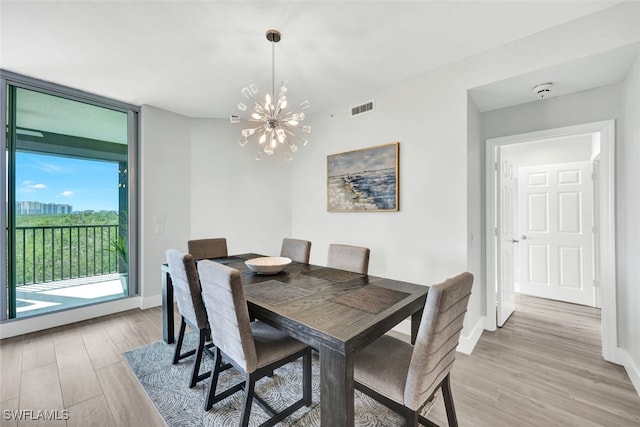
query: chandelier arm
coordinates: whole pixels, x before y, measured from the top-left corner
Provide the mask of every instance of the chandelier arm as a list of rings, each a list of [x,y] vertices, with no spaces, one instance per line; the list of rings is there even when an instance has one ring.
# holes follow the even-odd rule
[[[250,117],[251,118],[238,118],[238,121],[233,123],[234,124],[248,124],[258,122],[264,122],[264,121],[259,119],[255,119]]]
[[[290,111],[286,112],[286,113],[282,115],[281,119],[287,119],[295,114],[295,112],[293,111]]]
[[[266,116],[268,116],[267,111],[256,101],[254,101],[254,110],[260,114],[262,114]]]
[[[302,129],[304,125],[300,124],[295,125],[291,125],[285,122],[281,123],[283,130],[291,132],[293,132],[288,130],[289,129]]]

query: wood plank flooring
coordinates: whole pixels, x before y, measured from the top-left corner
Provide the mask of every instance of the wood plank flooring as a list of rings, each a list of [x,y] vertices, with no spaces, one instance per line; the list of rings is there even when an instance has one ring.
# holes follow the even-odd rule
[[[517,295],[516,310],[504,327],[494,332],[485,331],[471,355],[458,354],[452,372],[452,388],[460,426],[640,426],[640,397],[630,382],[624,368],[605,361],[601,357],[600,310],[582,306]],[[442,403],[436,403],[430,415],[439,424],[446,425],[446,417]]]
[[[518,295],[516,311],[503,328],[495,332],[484,332],[472,355],[458,354],[452,373],[452,387],[460,426],[640,426],[640,399],[622,367],[603,361],[601,355],[599,310]],[[136,310],[0,341],[0,408],[0,426],[163,426],[163,421],[121,356],[122,352],[162,339],[160,307],[142,311]],[[68,420],[7,420],[4,410],[49,410],[68,411]],[[443,426],[447,425],[441,398],[431,411],[430,417]]]

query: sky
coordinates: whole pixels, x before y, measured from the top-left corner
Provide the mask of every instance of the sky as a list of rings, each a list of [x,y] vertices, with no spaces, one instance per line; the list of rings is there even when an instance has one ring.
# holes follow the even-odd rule
[[[392,168],[396,166],[397,161],[396,144],[393,143],[365,149],[336,154],[328,156],[328,172],[329,176],[338,176],[346,174]]]
[[[16,156],[16,201],[34,201],[46,203],[68,204],[72,206],[73,211],[94,210],[118,210],[118,163],[101,161],[85,160],[55,156],[18,152]]]

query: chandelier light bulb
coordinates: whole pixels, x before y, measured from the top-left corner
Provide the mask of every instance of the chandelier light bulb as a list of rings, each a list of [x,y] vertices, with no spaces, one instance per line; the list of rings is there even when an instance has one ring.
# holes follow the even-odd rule
[[[242,96],[251,101],[252,107],[240,102],[237,106],[237,110],[248,113],[250,117],[244,118],[239,115],[231,115],[230,123],[251,122],[254,127],[242,129],[241,133],[243,137],[238,144],[243,147],[251,141],[255,141],[261,148],[254,159],[261,160],[263,153],[270,156],[274,154],[278,146],[278,142],[283,145],[286,141],[289,148],[283,155],[287,162],[293,159],[292,153],[297,152],[298,146],[292,142],[296,140],[304,146],[308,143],[307,139],[298,136],[296,132],[310,133],[310,126],[300,124],[306,118],[304,113],[296,110],[301,110],[311,107],[308,101],[301,102],[297,109],[288,111],[288,101],[286,97],[288,82],[282,79],[277,97],[275,91],[275,43],[280,42],[281,34],[275,30],[269,30],[266,35],[268,40],[272,45],[272,82],[271,93],[265,93],[263,106],[259,100],[257,87],[254,83],[244,87],[241,91]]]

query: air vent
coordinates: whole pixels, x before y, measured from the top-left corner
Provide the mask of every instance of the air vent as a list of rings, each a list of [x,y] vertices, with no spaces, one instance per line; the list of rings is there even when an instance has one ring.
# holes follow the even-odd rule
[[[374,103],[373,101],[369,101],[369,102],[359,105],[351,107],[351,117],[353,117],[373,111],[374,107]]]

